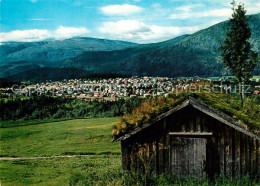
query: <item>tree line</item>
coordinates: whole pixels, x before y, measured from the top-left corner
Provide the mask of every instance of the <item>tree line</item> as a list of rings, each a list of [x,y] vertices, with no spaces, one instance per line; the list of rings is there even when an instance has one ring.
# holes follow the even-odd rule
[[[83,100],[59,98],[55,97],[43,96],[38,97],[33,97],[28,99],[20,98],[11,99],[6,101],[0,99],[0,111],[1,109],[0,117],[0,121],[21,120],[47,119],[71,118],[92,117],[115,117],[124,115],[124,114],[132,112],[133,109],[141,105],[144,99],[145,98],[133,98],[125,100],[126,99],[119,99],[115,101],[93,101],[87,102]]]

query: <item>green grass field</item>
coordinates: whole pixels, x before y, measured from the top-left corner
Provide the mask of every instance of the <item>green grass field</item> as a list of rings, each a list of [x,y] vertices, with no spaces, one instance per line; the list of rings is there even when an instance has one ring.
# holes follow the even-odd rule
[[[114,183],[112,175],[121,171],[120,164],[120,143],[111,143],[111,131],[112,125],[119,119],[115,118],[100,118],[96,119],[82,119],[25,126],[10,128],[2,128],[0,131],[0,157],[41,157],[45,156],[70,155],[89,154],[93,156],[66,158],[23,160],[14,160],[10,161],[4,160],[0,160],[0,178],[2,185],[26,185],[30,184],[41,185],[64,185],[75,184],[83,180],[85,183],[96,184],[106,181],[106,183]],[[87,176],[91,176],[91,179],[87,179]],[[84,180],[82,177],[84,174]]]
[[[111,130],[112,126],[119,118],[98,118],[96,119],[81,119],[24,126],[9,128],[0,128],[0,157],[50,157],[47,159],[30,159],[0,160],[0,185],[5,186],[34,185],[99,185],[143,185],[143,176],[136,174],[131,175],[122,172],[121,166],[120,143],[111,143]],[[163,177],[151,178],[150,182],[154,185],[209,185],[211,184],[207,179],[189,178],[183,180]],[[216,181],[215,185],[256,185],[251,182],[248,177],[239,182],[228,179],[220,179]],[[52,156],[59,156],[62,155],[76,155],[72,157],[60,157],[52,158]],[[78,156],[80,155],[90,155],[88,156]]]
[[[111,132],[112,125],[119,119],[115,118],[100,118],[98,119],[84,119],[72,120],[35,125],[15,127],[11,128],[2,128],[0,131],[1,142],[0,140],[0,156],[5,157],[20,157],[49,156],[69,154],[120,154],[120,148],[119,143],[112,143],[111,141],[112,137]]]
[[[121,169],[120,166],[120,156],[116,155],[98,155],[100,156],[86,157],[62,158],[51,159],[31,160],[0,161],[0,174],[2,186],[6,186],[33,185],[44,185],[42,186],[51,185],[109,185],[107,184],[116,185],[120,185],[120,180],[119,178]]]

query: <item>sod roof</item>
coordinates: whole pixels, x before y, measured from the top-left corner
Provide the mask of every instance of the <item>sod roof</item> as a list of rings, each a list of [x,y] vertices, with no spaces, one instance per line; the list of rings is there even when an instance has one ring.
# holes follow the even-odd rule
[[[189,102],[185,104],[192,104],[196,107],[197,103],[197,107],[205,105],[204,112],[210,111],[207,114],[213,113],[212,114],[217,120],[225,119],[221,121],[226,122],[235,126],[232,127],[240,130],[240,127],[245,133],[255,135],[259,140],[260,128],[260,96],[256,95],[246,98],[244,107],[241,106],[239,95],[233,94],[225,94],[201,93],[197,94],[185,93],[178,94],[180,95],[171,94],[166,98],[162,97],[152,98],[145,101],[141,106],[137,108],[130,114],[124,116],[113,128],[113,134],[114,140],[122,140],[131,134],[134,134],[153,123],[161,119],[180,107],[188,101]],[[220,118],[216,118],[218,115]]]

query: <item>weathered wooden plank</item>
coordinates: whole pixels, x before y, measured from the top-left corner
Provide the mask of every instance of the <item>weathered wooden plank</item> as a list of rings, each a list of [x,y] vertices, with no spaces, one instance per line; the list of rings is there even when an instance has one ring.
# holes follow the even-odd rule
[[[201,177],[205,177],[206,175],[205,168],[206,164],[205,166],[206,160],[206,140],[205,138],[201,138],[201,152],[202,150],[201,157],[202,157],[201,164]]]
[[[209,131],[208,127],[210,127],[208,125],[210,124],[206,122],[205,115],[202,115],[201,113],[201,117],[200,121],[201,119],[201,124],[203,127],[203,131],[206,132],[212,132],[210,131]]]
[[[228,131],[226,127],[225,127],[223,131],[224,137],[224,175],[227,176],[227,171],[228,157],[228,151],[229,153],[228,148],[229,141],[228,136]]]
[[[192,120],[191,130],[188,132],[197,132],[195,131],[200,132],[201,132],[201,124],[198,120],[198,118],[202,117],[201,116],[193,112],[192,118],[193,122]]]
[[[171,146],[171,158],[172,156],[171,161],[171,174],[175,175],[179,175],[179,171],[180,155],[179,157],[180,153],[180,139],[178,137],[174,137],[173,139],[172,137]]]
[[[121,155],[122,169],[127,170],[129,170],[130,166],[129,168],[129,163],[128,159],[129,161],[128,155],[129,157],[129,153],[128,149],[124,143],[125,142],[121,142]]]
[[[223,131],[222,129],[219,135],[219,144],[218,142],[219,146],[218,144],[219,158],[220,173],[220,177],[221,175],[222,177],[225,176],[225,138],[223,132]]]
[[[181,136],[185,137],[190,136],[194,137],[198,136],[200,138],[208,136],[212,136],[212,132],[169,132],[169,135],[176,136]]]
[[[163,158],[164,148],[160,148],[159,151],[159,174],[165,173],[164,172],[164,163],[163,160],[164,162]],[[164,137],[161,137],[159,141],[159,145],[160,147],[164,147],[165,143],[164,145]]]
[[[186,169],[185,162],[187,161],[186,156],[187,158],[187,154],[185,154],[185,149],[186,145],[185,147],[186,140],[183,138],[179,138],[181,139],[181,143],[183,144],[180,145],[179,154],[180,160],[179,158],[180,163],[178,164],[179,166],[179,176],[182,177],[186,176],[187,172],[186,174]]]
[[[197,115],[194,116],[194,120],[193,131],[189,131],[192,132],[197,132],[202,131],[201,120],[200,122],[201,115],[196,113],[196,110],[195,112],[194,110],[195,113],[193,113]]]
[[[251,165],[252,175],[255,176],[257,174],[256,169],[257,164],[256,163],[256,142],[252,137],[251,139],[251,143],[252,147],[250,148],[252,148],[251,155]]]
[[[196,152],[195,155],[196,153],[195,162],[195,171],[194,176],[201,177],[203,177],[205,168],[204,165],[205,160],[206,162],[206,139],[204,138],[192,138],[195,140],[196,148],[195,147]]]
[[[251,169],[251,165],[250,152],[250,137],[248,136],[246,136],[246,172],[249,173],[250,173]]]
[[[214,147],[213,138],[208,138],[207,141],[207,145],[206,154],[207,152],[206,157],[207,155],[206,161],[207,159],[206,166],[206,170],[209,178],[210,178],[211,180],[214,175],[214,170],[216,165],[215,164],[216,158],[215,160]]]
[[[260,175],[260,141],[259,140],[255,140],[256,142],[256,166],[257,164],[256,169],[256,174],[259,175]],[[258,181],[260,181],[260,176],[258,176]]]
[[[220,159],[218,151],[219,136],[215,135],[213,135],[212,140],[212,153],[213,153],[212,157],[213,161],[212,165],[213,169],[212,167],[213,172],[212,177],[213,179],[214,177],[219,175],[220,171]]]
[[[242,133],[240,133],[240,164],[241,172],[240,170],[241,176],[244,176],[246,173],[246,150],[245,135]]]
[[[193,165],[192,167],[193,159],[194,150],[193,145],[194,141],[191,139],[190,143],[188,145],[187,150],[189,154],[187,163],[188,171],[188,175],[192,175],[193,173]]]
[[[236,142],[232,144],[234,144],[234,168],[235,174],[234,172],[235,176],[233,177],[237,178],[240,178],[241,177],[241,173],[240,160],[241,156],[240,155],[240,132],[236,131],[234,133],[234,142]]]
[[[160,149],[158,140],[157,139],[155,143],[156,145],[156,153],[155,157],[156,161],[156,176],[159,176],[159,151]]]
[[[169,150],[170,146],[170,137],[171,136],[167,135],[165,137],[165,141],[164,145],[165,143],[164,153],[165,151],[164,156],[165,156],[164,159],[165,162],[164,167],[165,172],[163,173],[168,174],[170,173],[169,167],[170,161],[169,163],[169,158],[170,150],[169,152],[170,148]]]
[[[235,178],[236,176],[235,172],[235,168],[236,156],[237,156],[235,152],[236,152],[236,138],[235,140],[236,135],[236,131],[233,129],[231,129],[232,132],[231,133],[232,137],[231,135],[232,141],[232,177]]]
[[[153,158],[154,160],[153,156],[153,152],[154,154],[153,149],[153,143],[149,143],[148,150],[148,158],[150,162],[150,166],[149,175],[150,177],[153,173],[154,169],[154,165]]]
[[[194,119],[195,119],[192,113],[188,112],[190,113],[185,113],[185,130],[183,131],[189,132],[193,131],[193,129],[195,124]]]
[[[194,157],[193,155],[194,161],[193,176],[195,176],[200,177],[201,167],[200,162],[201,164],[202,156],[201,158],[202,154],[200,154],[201,151],[199,142],[200,140],[200,138],[196,139],[193,138],[194,150]]]
[[[228,131],[227,136],[228,142],[227,140],[227,145],[226,149],[227,147],[226,153],[227,151],[227,162],[226,167],[227,165],[226,170],[226,176],[231,177],[232,177],[232,129],[229,128]]]

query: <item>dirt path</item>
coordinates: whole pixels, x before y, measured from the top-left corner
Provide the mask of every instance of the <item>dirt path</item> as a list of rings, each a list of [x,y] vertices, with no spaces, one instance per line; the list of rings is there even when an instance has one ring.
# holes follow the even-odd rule
[[[14,160],[27,160],[42,159],[47,159],[62,158],[67,158],[82,157],[86,157],[95,156],[93,155],[62,155],[60,156],[41,157],[6,157],[0,158],[0,160],[11,160],[9,161]]]

